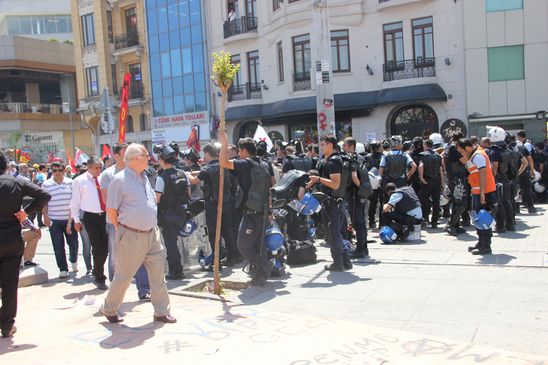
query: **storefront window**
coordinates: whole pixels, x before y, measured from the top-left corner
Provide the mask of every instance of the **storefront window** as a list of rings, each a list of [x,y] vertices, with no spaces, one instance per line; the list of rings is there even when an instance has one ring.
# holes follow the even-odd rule
[[[390,135],[400,135],[405,139],[411,140],[415,137],[421,137],[439,132],[438,117],[433,109],[426,105],[409,105],[397,109],[392,115],[390,123]]]

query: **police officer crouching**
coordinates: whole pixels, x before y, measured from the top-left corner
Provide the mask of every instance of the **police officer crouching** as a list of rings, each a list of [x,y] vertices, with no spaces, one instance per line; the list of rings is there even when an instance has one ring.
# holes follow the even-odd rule
[[[204,203],[205,207],[206,223],[208,230],[211,251],[214,252],[215,238],[217,222],[217,212],[219,197],[219,190],[220,174],[219,159],[220,144],[209,143],[203,148],[205,164],[199,172],[194,172],[189,176],[189,180],[192,185],[196,185],[203,181],[204,183]],[[223,203],[221,232],[221,236],[224,240],[227,253],[226,264],[230,266],[237,264],[242,260],[236,245],[236,235],[233,226],[240,224],[235,219],[235,189],[236,182],[234,177],[226,171],[224,175]]]
[[[168,145],[154,146],[154,152],[159,154],[162,171],[159,175],[156,182],[155,189],[158,206],[158,222],[161,229],[167,254],[168,268],[167,280],[179,280],[184,278],[181,256],[177,243],[180,230],[187,220],[187,216],[186,209],[188,205],[190,193],[189,184],[186,173],[181,169],[174,167],[178,162],[178,147],[174,142]]]
[[[433,207],[431,223],[432,228],[438,228],[438,221],[440,213],[440,199],[442,182],[444,181],[444,173],[442,165],[442,157],[433,151],[433,141],[429,139],[423,141],[424,151],[420,154],[419,173],[419,178],[422,185],[421,186],[419,192],[419,197],[422,207],[423,217],[427,222],[431,206]]]
[[[348,251],[344,249],[341,233],[341,217],[345,215],[343,208],[343,202],[346,192],[346,186],[341,186],[341,181],[343,165],[343,161],[339,153],[336,152],[337,138],[331,135],[323,135],[320,141],[320,148],[326,161],[321,170],[321,176],[310,176],[310,181],[307,185],[307,189],[316,184],[320,184],[320,190],[328,196],[325,202],[325,207],[321,214],[327,214],[328,225],[326,241],[329,243],[333,264],[325,266],[325,269],[331,271],[343,271],[352,269],[352,265]]]
[[[270,192],[271,184],[268,164],[256,156],[256,145],[254,140],[250,138],[242,138],[238,143],[238,154],[241,159],[229,160],[226,150],[222,149],[220,155],[220,167],[237,171],[239,175],[239,182],[243,192],[242,206],[242,219],[239,226],[237,241],[237,246],[241,254],[253,268],[250,272],[252,278],[249,282],[250,285],[263,286],[271,274],[274,263],[268,260],[264,246],[264,239],[265,225],[269,215],[270,207]],[[227,137],[226,132],[220,132],[219,137],[222,145],[227,145]]]
[[[412,187],[405,187],[397,188],[394,183],[388,183],[386,186],[386,192],[389,197],[389,201],[383,206],[383,219],[386,225],[392,227],[399,237],[403,239],[406,238],[412,226],[420,223],[422,219],[422,208],[418,197]],[[395,226],[394,222],[398,223]]]

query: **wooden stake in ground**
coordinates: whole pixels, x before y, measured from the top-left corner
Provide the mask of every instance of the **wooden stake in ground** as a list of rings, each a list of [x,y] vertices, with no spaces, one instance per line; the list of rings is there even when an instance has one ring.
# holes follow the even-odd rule
[[[213,53],[213,58],[212,79],[215,84],[220,90],[222,98],[221,103],[219,133],[226,134],[225,118],[225,114],[228,90],[232,83],[234,77],[238,71],[240,65],[231,63],[231,54],[224,51],[219,53]],[[220,260],[220,237],[222,218],[222,207],[224,187],[224,168],[219,167],[219,189],[218,198],[217,219],[215,235],[214,250],[214,292],[217,296],[221,294],[221,290],[219,270]],[[221,147],[222,151],[226,151],[227,146],[223,144]]]

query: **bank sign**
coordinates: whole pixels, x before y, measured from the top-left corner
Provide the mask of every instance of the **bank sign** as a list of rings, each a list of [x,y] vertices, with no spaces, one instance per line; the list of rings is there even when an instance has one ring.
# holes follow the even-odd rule
[[[198,112],[172,115],[153,118],[152,142],[156,144],[167,143],[171,141],[180,142],[186,142],[191,132],[192,126],[197,126],[199,131],[199,140],[205,140],[210,138],[209,129],[209,113],[205,111]]]

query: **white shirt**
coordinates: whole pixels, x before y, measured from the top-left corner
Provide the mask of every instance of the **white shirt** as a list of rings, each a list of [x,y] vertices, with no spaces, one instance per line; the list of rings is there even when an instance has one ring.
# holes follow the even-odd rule
[[[71,215],[73,218],[75,223],[80,223],[80,210],[92,213],[102,213],[97,188],[93,177],[88,171],[74,179],[73,184],[72,198],[70,204]]]
[[[48,204],[48,215],[51,220],[68,220],[70,216],[70,205],[72,194],[72,188],[73,180],[64,176],[62,183],[58,184],[52,177],[43,183],[42,188],[48,191],[52,197]]]

